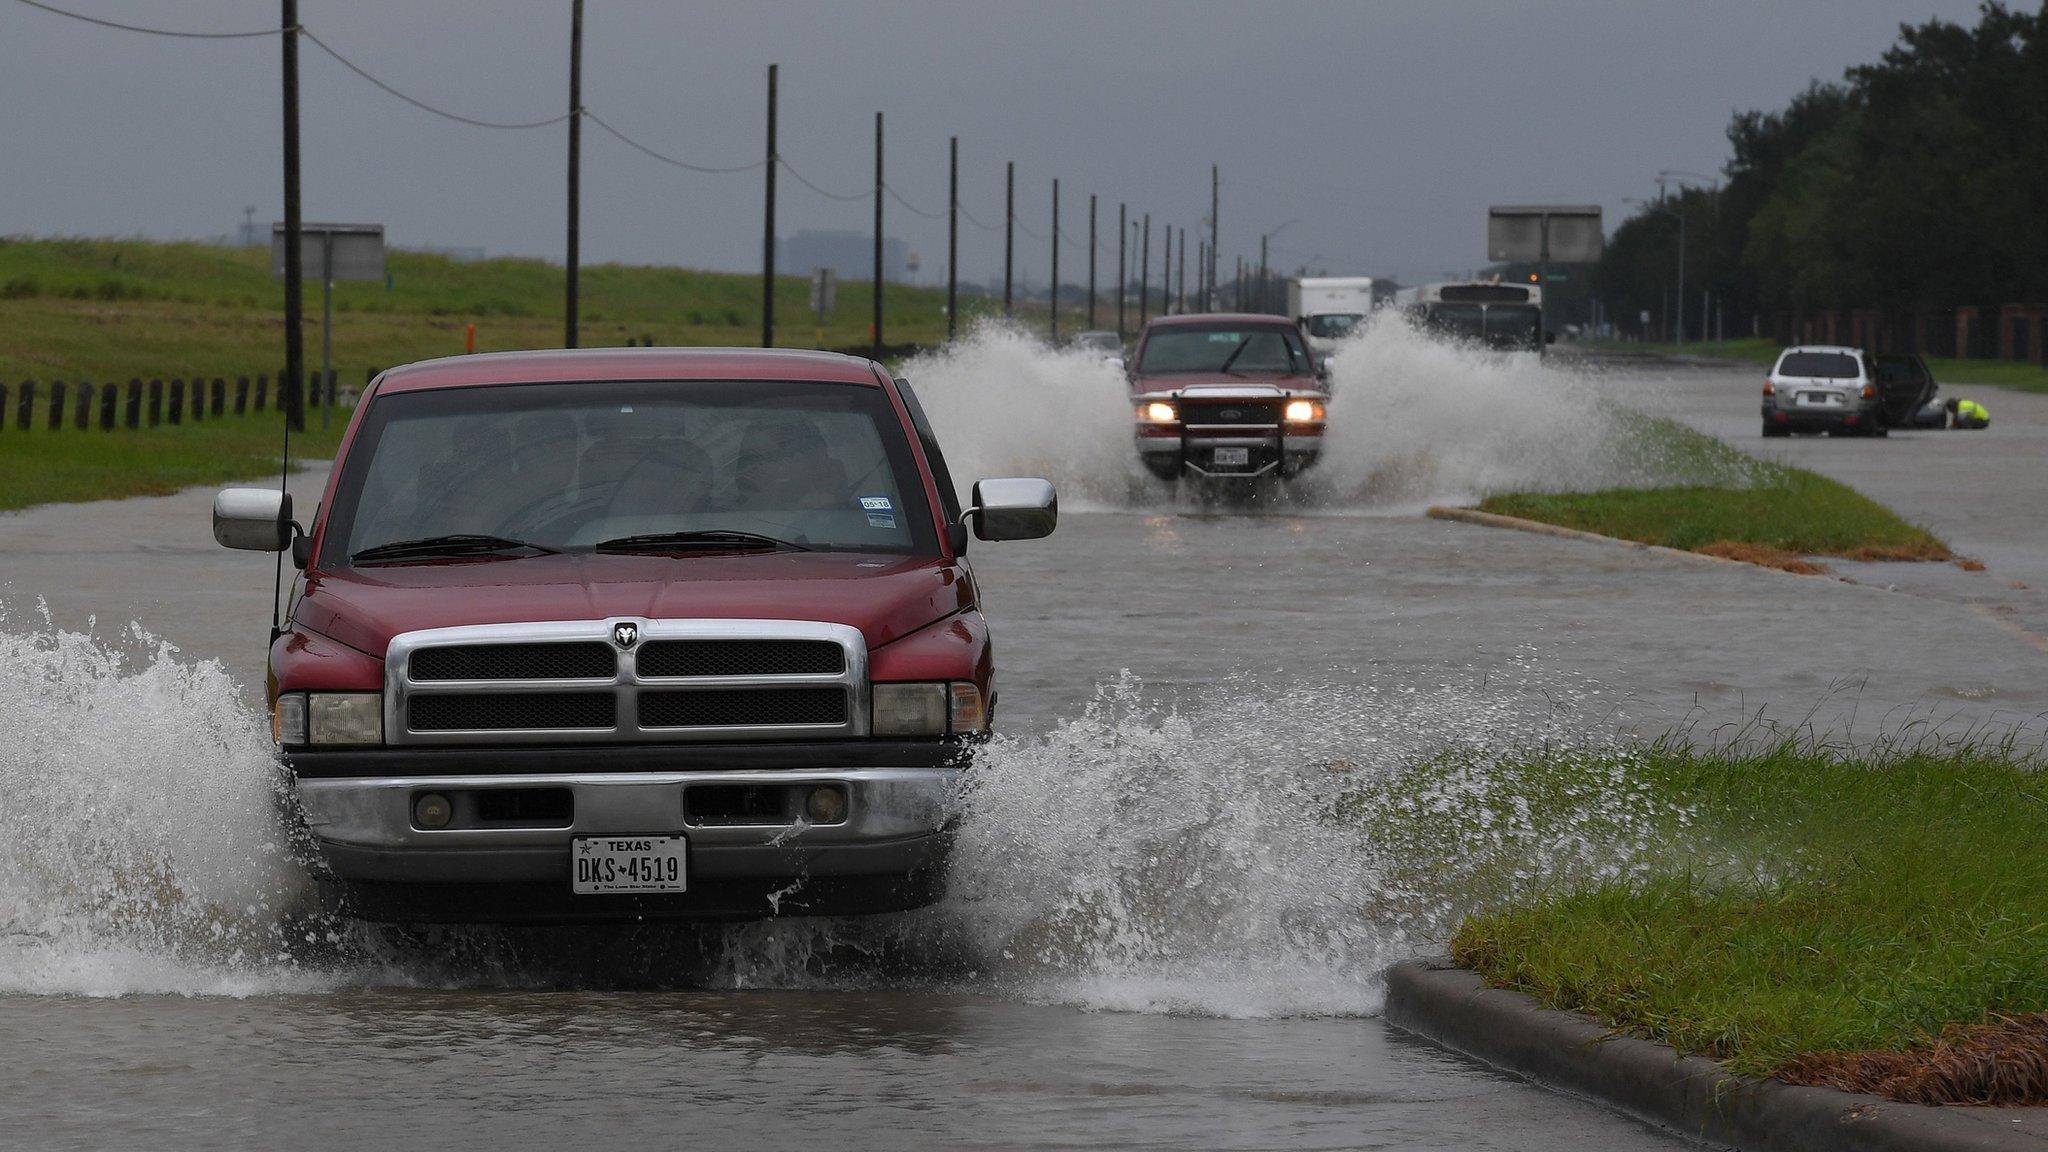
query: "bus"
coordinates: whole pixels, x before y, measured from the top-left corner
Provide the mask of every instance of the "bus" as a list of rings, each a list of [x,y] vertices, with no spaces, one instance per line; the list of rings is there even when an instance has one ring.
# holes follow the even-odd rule
[[[1499,350],[1542,352],[1547,341],[1542,314],[1542,287],[1531,284],[1502,283],[1496,280],[1435,283],[1423,286],[1407,309],[1409,317],[1425,330]]]

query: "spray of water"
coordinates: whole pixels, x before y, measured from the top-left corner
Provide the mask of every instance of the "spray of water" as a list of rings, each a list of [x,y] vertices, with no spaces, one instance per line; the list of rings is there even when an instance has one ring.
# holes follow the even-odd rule
[[[1118,1010],[1245,1016],[1372,1013],[1379,1003],[1378,973],[1388,964],[1440,943],[1458,917],[1472,908],[1554,884],[1633,874],[1662,853],[1689,817],[1659,804],[1633,780],[1634,752],[1587,736],[1584,724],[1598,709],[1597,691],[1561,692],[1528,669],[1527,682],[1406,686],[1228,683],[1175,709],[1155,704],[1131,678],[1103,688],[1085,711],[1041,738],[997,741],[982,754],[959,801],[958,839],[947,900],[930,911],[879,923],[778,922],[729,934],[719,979],[746,986],[874,982],[879,962],[949,968],[965,989]]]
[[[136,629],[118,646],[47,626],[28,632],[0,631],[0,990],[98,995],[150,991],[233,994],[319,985],[327,980],[293,957],[322,940],[317,930],[291,921],[306,882],[280,829],[277,780],[261,725],[218,663],[181,663],[172,649]]]
[[[1251,500],[1253,510],[1278,502],[1296,511],[1385,514],[1417,511],[1430,503],[1468,503],[1498,491],[1577,490],[1676,483],[1743,483],[1740,467],[1685,451],[1598,376],[1550,357],[1495,351],[1439,340],[1387,312],[1341,345],[1332,360],[1330,419],[1322,461],[1298,482]],[[1196,502],[1196,495],[1151,479],[1136,462],[1127,384],[1115,368],[1088,352],[1052,348],[1012,327],[986,324],[955,345],[917,357],[906,365],[962,484],[986,475],[1037,474],[1056,481],[1066,507],[1077,510],[1170,509]]]

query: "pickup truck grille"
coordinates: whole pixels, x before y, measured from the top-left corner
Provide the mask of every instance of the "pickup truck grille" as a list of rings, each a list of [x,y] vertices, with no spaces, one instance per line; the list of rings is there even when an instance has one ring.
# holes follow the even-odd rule
[[[646,728],[697,728],[796,724],[844,724],[847,712],[847,692],[837,687],[804,687],[796,688],[701,691],[659,691],[644,693],[640,698],[640,724]]]
[[[1259,426],[1276,425],[1281,422],[1281,404],[1274,401],[1189,401],[1184,398],[1181,402],[1181,417],[1183,425]]]
[[[595,743],[833,738],[865,735],[868,727],[866,646],[858,630],[845,625],[802,621],[617,619],[494,625],[424,630],[395,636],[386,655],[386,741],[394,744]]]
[[[416,731],[592,729],[610,729],[616,724],[617,700],[611,692],[485,693],[412,696],[408,703],[408,727]]]
[[[751,676],[838,674],[845,669],[845,653],[837,643],[826,641],[778,640],[728,641],[696,640],[648,641],[637,653],[638,672],[644,677]]]
[[[414,681],[534,679],[538,680],[612,678],[617,668],[616,650],[602,642],[571,642],[550,644],[520,643],[477,645],[456,645],[421,649],[413,653],[410,674]]]

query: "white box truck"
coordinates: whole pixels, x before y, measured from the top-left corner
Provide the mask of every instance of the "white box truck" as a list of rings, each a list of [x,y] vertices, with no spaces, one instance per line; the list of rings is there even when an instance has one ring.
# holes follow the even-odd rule
[[[1303,277],[1288,281],[1288,313],[1301,328],[1313,352],[1324,356],[1334,349],[1336,342],[1356,330],[1370,313],[1390,300],[1397,287],[1391,280],[1372,277]]]

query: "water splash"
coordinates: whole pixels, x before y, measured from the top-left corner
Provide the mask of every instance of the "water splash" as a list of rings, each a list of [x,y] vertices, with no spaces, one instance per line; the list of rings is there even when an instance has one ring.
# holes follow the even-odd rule
[[[1659,809],[1631,784],[1628,748],[1587,735],[1606,718],[1604,693],[1523,662],[1512,679],[1271,683],[1244,677],[1164,702],[1126,676],[1043,736],[998,739],[985,748],[956,803],[957,844],[944,901],[897,917],[517,932],[467,928],[378,932],[327,923],[309,912],[309,876],[288,836],[266,734],[218,663],[189,663],[138,629],[117,645],[47,627],[0,637],[0,828],[0,993],[249,995],[358,985],[934,988],[1120,1010],[1238,1016],[1369,1013],[1378,1009],[1380,969],[1441,939],[1464,911],[1565,880],[1619,875],[1644,865],[1683,815]]]
[[[182,663],[171,647],[134,628],[121,646],[53,628],[26,632],[0,632],[0,928],[0,991],[100,995],[133,992],[242,993],[322,985],[328,979],[293,955],[325,940],[319,931],[291,919],[307,884],[284,835],[268,736],[218,662]]]
[[[1370,1013],[1378,1009],[1382,968],[1441,942],[1465,911],[1553,884],[1634,873],[1656,857],[1688,815],[1662,807],[1633,777],[1634,753],[1586,734],[1601,694],[1586,685],[1569,691],[1529,667],[1526,681],[1396,686],[1233,682],[1167,708],[1130,678],[1103,688],[1082,715],[1035,739],[998,739],[983,752],[959,801],[958,839],[947,898],[933,910],[877,922],[769,922],[728,933],[716,979],[742,986],[869,986],[909,962],[963,990],[1115,1010],[1242,1016]]]
[[[1623,395],[1604,377],[1554,356],[1492,351],[1428,336],[1392,313],[1384,313],[1339,347],[1333,358],[1330,420],[1322,461],[1297,483],[1257,494],[1245,507],[1342,514],[1412,513],[1431,503],[1467,503],[1501,491],[1554,491],[1668,484],[1748,482],[1740,456],[1704,452],[1634,410],[1641,398]],[[949,347],[914,358],[903,369],[920,392],[960,485],[987,475],[1042,475],[1058,484],[1065,506],[1077,510],[1212,508],[1191,485],[1169,486],[1143,473],[1132,446],[1128,386],[1117,370],[1092,353],[1050,347],[1015,328],[990,323]]]

